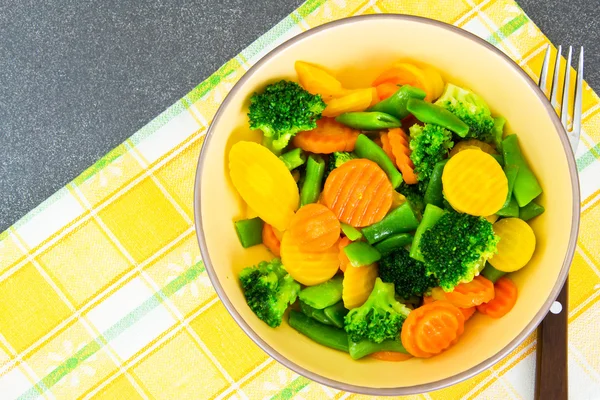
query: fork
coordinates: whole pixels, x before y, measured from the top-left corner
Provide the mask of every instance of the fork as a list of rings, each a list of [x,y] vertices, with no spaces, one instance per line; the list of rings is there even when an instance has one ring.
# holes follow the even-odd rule
[[[551,309],[540,325],[538,332],[537,371],[536,399],[540,400],[553,399],[561,400],[568,399],[568,276],[562,289]],[[558,46],[550,95],[551,104],[558,113],[572,148],[573,153],[575,153],[579,142],[581,130],[582,106],[583,61],[584,51],[582,46],[580,50],[576,80],[574,106],[572,111],[573,119],[571,131],[568,126],[571,67],[573,48],[569,47],[564,79],[561,107],[558,111],[558,101],[560,66],[562,46]],[[540,76],[539,87],[547,95],[548,70],[550,65],[551,48],[548,44]]]

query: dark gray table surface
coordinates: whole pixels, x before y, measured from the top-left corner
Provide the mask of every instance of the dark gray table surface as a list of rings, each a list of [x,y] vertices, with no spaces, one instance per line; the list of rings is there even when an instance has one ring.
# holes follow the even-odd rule
[[[300,5],[300,0],[224,0],[168,0],[133,2],[110,0],[98,2],[70,0],[16,1],[0,0],[0,233],[184,95],[218,68]],[[593,88],[600,89],[600,0],[520,0],[519,4],[554,43],[581,45],[586,47],[586,78]]]

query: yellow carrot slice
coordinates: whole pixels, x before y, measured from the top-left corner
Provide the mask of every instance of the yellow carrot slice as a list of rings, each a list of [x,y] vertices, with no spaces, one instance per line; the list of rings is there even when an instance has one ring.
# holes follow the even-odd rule
[[[372,88],[366,88],[364,89],[359,89],[351,92],[343,96],[326,101],[327,106],[323,112],[322,115],[326,117],[336,117],[347,112],[364,111],[373,104],[376,93]]]
[[[500,240],[497,246],[498,252],[489,261],[492,266],[497,269],[504,272],[512,272],[522,268],[529,262],[535,250],[536,242],[536,237],[531,227],[524,221],[518,218],[505,218],[494,223],[493,227],[495,234],[499,236]]]
[[[501,209],[506,199],[508,192],[508,181],[500,165],[492,156],[478,149],[468,149],[458,153],[447,162],[442,175],[443,192],[446,198],[453,208],[460,212],[478,216],[489,216]]]
[[[229,153],[229,171],[234,186],[247,205],[264,221],[279,230],[286,230],[299,204],[299,195],[298,188],[290,172],[282,161],[265,147],[257,143],[245,141],[241,141],[234,144]]]
[[[360,306],[366,301],[373,289],[375,281],[378,276],[378,269],[376,264],[359,267],[353,267],[350,265],[347,266],[344,273],[342,298],[345,306],[348,309],[352,309]]]
[[[324,251],[320,252],[310,252],[301,250],[299,245],[289,231],[285,231],[280,248],[282,262],[287,272],[297,281],[308,286],[314,285],[325,282],[334,276],[338,270],[340,264],[338,256],[339,250],[337,243]]]
[[[298,75],[299,81],[302,87],[312,94],[320,94],[324,100],[326,100],[345,94],[346,90],[342,86],[341,82],[323,68],[303,61],[297,61],[295,64],[295,68]]]

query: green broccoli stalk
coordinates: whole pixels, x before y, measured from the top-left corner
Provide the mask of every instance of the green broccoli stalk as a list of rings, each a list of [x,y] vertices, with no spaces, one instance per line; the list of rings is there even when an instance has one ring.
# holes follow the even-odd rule
[[[411,139],[410,144],[411,153],[410,157],[415,166],[415,172],[419,181],[422,182],[425,188],[432,174],[435,164],[444,159],[453,145],[452,134],[449,130],[434,124],[425,124],[424,126],[416,125],[411,126],[409,130]]]
[[[439,280],[439,285],[446,291],[451,291],[458,283],[470,282],[480,271],[482,265],[497,252],[497,244],[500,238],[494,234],[491,223],[484,218],[453,212],[446,212],[434,225],[423,233],[419,246],[422,255],[425,261],[426,272],[433,275]]]
[[[394,284],[396,294],[404,299],[408,299],[414,296],[421,296],[437,285],[437,279],[433,276],[428,274],[425,267],[425,264],[410,257],[409,252],[403,248],[399,248],[384,256],[379,262],[379,276],[383,282],[389,282]]]
[[[275,258],[268,262],[264,261],[259,263],[258,266],[247,267],[240,272],[239,277],[246,301],[252,311],[263,321],[272,327],[276,327],[280,325],[282,321],[283,315],[289,304],[295,302],[301,287],[285,270],[280,260]]]
[[[264,133],[263,144],[277,155],[286,147],[291,139],[297,132],[311,130],[316,128],[316,123],[326,106],[320,95],[314,95],[303,89],[298,83],[282,80],[265,87],[263,93],[255,93],[251,96],[248,116],[251,129],[259,129]]]
[[[484,141],[494,143],[494,138],[491,133],[494,123],[489,107],[481,97],[470,91],[448,83],[444,91],[439,99],[434,103],[445,108],[454,114],[469,126],[469,131],[466,137],[473,137]]]
[[[350,311],[345,318],[345,329],[352,341],[357,342],[366,339],[376,343],[380,343],[387,339],[394,339],[398,337],[403,323],[410,311],[407,307],[395,299],[394,285],[390,283],[385,283],[377,277],[373,290],[365,303],[361,306]]]
[[[329,175],[335,168],[339,167],[346,162],[356,158],[355,154],[348,152],[335,152],[330,154],[328,160],[323,180],[325,181]]]

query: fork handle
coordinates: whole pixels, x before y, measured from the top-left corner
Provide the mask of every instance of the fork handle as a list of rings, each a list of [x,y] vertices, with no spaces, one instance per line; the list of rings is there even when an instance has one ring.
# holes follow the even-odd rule
[[[562,305],[562,310],[557,314],[549,312],[542,322],[538,331],[538,337],[537,341],[538,345],[537,351],[538,363],[537,378],[536,399],[541,400],[553,399],[558,400],[568,400],[568,394],[568,278],[556,300]]]

